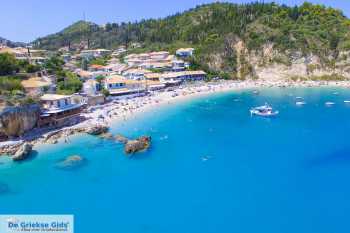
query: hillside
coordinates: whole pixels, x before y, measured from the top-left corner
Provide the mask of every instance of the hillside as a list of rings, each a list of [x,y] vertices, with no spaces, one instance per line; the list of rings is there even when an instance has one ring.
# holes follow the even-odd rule
[[[145,48],[154,50],[165,49],[173,49],[184,46],[191,46],[196,48],[196,56],[193,63],[214,74],[223,71],[225,76],[245,78],[249,76],[254,77],[261,67],[266,67],[275,64],[284,65],[286,69],[298,62],[305,65],[304,69],[307,76],[312,71],[320,69],[336,69],[339,64],[347,69],[348,50],[350,50],[350,21],[341,11],[323,6],[306,3],[297,7],[289,7],[272,3],[254,3],[242,5],[227,3],[214,3],[199,6],[191,10],[162,19],[143,20],[139,22],[118,24],[110,23],[102,27],[95,24],[81,21],[56,34],[41,38],[33,42],[39,47],[49,49],[56,49],[63,46],[78,44],[84,41],[92,48],[114,48],[119,45],[134,42],[141,42]]]
[[[2,45],[10,47],[19,47],[24,46],[27,44],[20,42],[14,42],[4,38],[0,37],[0,45]]]

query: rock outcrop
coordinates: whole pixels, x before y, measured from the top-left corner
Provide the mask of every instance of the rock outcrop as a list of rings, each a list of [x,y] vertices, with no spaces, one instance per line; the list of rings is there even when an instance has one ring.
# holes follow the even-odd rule
[[[110,140],[114,139],[113,138],[113,135],[111,133],[107,132],[106,133],[100,134],[99,137],[103,139]]]
[[[149,148],[151,144],[151,137],[149,136],[142,136],[135,140],[129,140],[125,145],[125,146],[124,150],[126,154],[133,154],[137,152],[145,150]]]
[[[67,156],[63,161],[58,162],[55,167],[59,169],[66,170],[72,170],[80,167],[84,165],[87,161],[86,159],[81,156],[77,155]]]
[[[29,131],[33,129],[36,125],[40,115],[40,107],[37,105],[25,105],[27,106],[8,107],[4,108],[0,113],[0,132],[5,135],[9,137],[16,137],[20,136]]]
[[[126,144],[129,140],[129,139],[122,135],[119,134],[115,136],[115,140],[118,142],[123,143],[121,144]]]
[[[91,135],[99,135],[107,133],[109,129],[107,126],[103,125],[97,125],[90,127],[87,129],[86,128],[86,133],[90,134]]]
[[[21,161],[26,159],[30,154],[32,150],[32,145],[28,143],[24,143],[15,154],[12,158],[14,161]]]

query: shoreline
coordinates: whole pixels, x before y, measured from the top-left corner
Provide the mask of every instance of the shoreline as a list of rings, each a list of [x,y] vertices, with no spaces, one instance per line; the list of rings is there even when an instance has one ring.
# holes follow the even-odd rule
[[[34,130],[34,132],[16,140],[11,140],[0,143],[0,156],[5,155],[13,155],[19,148],[25,142],[31,143],[34,147],[42,146],[46,144],[55,144],[62,140],[69,144],[69,136],[86,133],[86,131],[89,127],[101,125],[109,127],[118,123],[126,121],[135,114],[140,114],[155,107],[160,107],[165,104],[170,104],[174,102],[184,101],[196,97],[237,90],[255,89],[264,88],[304,88],[327,87],[350,88],[350,81],[306,81],[302,82],[280,81],[268,81],[264,80],[250,81],[238,81],[222,80],[215,82],[207,82],[194,83],[190,85],[174,87],[172,91],[157,91],[151,92],[151,95],[135,97],[115,97],[110,101],[102,105],[88,107],[84,112],[80,114],[85,120],[73,125],[55,129]]]

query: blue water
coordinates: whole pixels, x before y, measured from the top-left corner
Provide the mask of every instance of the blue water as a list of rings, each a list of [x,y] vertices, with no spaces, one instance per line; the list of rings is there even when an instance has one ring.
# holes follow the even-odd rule
[[[75,214],[75,232],[168,233],[203,233],[226,232],[249,233],[263,232],[274,233],[341,233],[350,231],[349,215],[350,211],[350,146],[349,141],[350,123],[350,106],[343,103],[344,99],[350,99],[350,90],[329,88],[318,89],[265,89],[257,96],[248,91],[237,91],[202,97],[154,109],[121,124],[113,126],[112,132],[134,137],[144,134],[152,135],[153,141],[151,149],[132,158],[128,158],[124,155],[122,146],[116,143],[90,136],[73,137],[71,144],[50,145],[38,148],[31,160],[18,164],[13,163],[4,157],[0,161],[0,214]],[[250,117],[249,107],[262,105],[266,100],[280,111],[280,115],[273,119]],[[54,165],[65,157],[74,154],[84,155],[88,162],[74,170],[60,170]],[[294,96],[303,96],[308,104],[302,107],[295,106]],[[324,106],[325,101],[333,101],[337,104],[332,107]],[[334,90],[340,95],[333,95]]]

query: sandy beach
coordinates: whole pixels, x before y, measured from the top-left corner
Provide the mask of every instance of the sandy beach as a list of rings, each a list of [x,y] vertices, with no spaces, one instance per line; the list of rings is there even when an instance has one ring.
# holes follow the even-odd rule
[[[47,143],[55,144],[62,139],[69,143],[69,136],[78,133],[84,133],[84,129],[98,125],[103,125],[108,127],[112,124],[117,124],[121,121],[126,121],[135,114],[139,114],[152,108],[178,101],[198,96],[221,92],[248,89],[254,89],[274,87],[284,88],[291,87],[319,87],[323,86],[338,87],[343,87],[350,88],[350,81],[333,81],[329,82],[313,81],[296,82],[280,81],[268,81],[264,80],[252,81],[227,81],[223,80],[214,82],[198,82],[194,83],[152,92],[148,95],[142,96],[134,96],[112,97],[105,104],[89,107],[82,112],[81,116],[86,119],[80,123],[54,130],[37,130],[21,138],[0,143],[0,154],[10,154],[17,150],[20,145],[27,141],[37,146]]]

